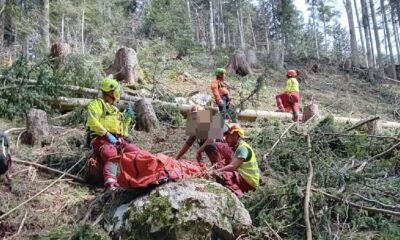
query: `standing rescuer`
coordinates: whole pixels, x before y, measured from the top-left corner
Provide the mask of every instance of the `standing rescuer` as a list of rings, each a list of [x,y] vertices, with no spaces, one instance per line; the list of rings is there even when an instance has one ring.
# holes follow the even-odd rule
[[[230,104],[230,99],[228,87],[226,83],[225,82],[225,78],[226,70],[223,68],[217,68],[216,67],[215,72],[216,79],[211,82],[211,91],[213,95],[215,101],[219,108],[219,110],[224,117],[226,117],[226,113],[229,108]]]
[[[227,163],[223,166],[218,166],[214,173],[217,177],[217,181],[231,190],[240,197],[245,192],[255,190],[259,186],[260,172],[254,151],[250,145],[243,140],[244,136],[244,130],[237,124],[232,124],[224,135],[227,146],[231,149],[233,154],[229,163]],[[218,148],[206,148],[206,151],[209,151],[208,155],[211,155],[213,151],[218,151]]]
[[[121,113],[115,105],[120,98],[120,89],[119,84],[116,80],[110,79],[103,79],[100,84],[100,89],[102,92],[102,97],[91,101],[88,106],[87,113],[88,111],[86,126],[89,132],[91,146],[95,155],[98,160],[102,161],[103,168],[104,184],[105,188],[113,188],[118,187],[116,175],[117,176],[119,152],[123,149],[124,152],[134,151],[137,147],[125,141],[124,137],[128,137],[128,128],[135,115],[131,105],[129,103],[124,113]]]
[[[297,71],[292,69],[287,72],[287,79],[286,84],[284,89],[284,93],[282,93],[276,96],[276,102],[278,109],[278,111],[283,112],[292,112],[293,116],[293,121],[297,121],[296,122],[300,120],[299,111],[299,102],[300,98],[299,91],[299,84],[296,78],[297,74]]]

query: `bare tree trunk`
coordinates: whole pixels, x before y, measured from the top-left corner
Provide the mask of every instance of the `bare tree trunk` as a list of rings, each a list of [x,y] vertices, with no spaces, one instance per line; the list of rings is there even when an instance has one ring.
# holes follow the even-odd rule
[[[81,23],[81,50],[83,55],[85,52],[85,48],[84,35],[84,31],[85,15],[85,0],[83,0],[82,16]]]
[[[345,3],[346,9],[349,25],[349,29],[351,41],[351,56],[352,62],[354,66],[358,66],[358,55],[357,40],[356,35],[354,22],[352,8],[350,0],[345,0]]]
[[[244,49],[245,49],[245,45],[243,24],[243,19],[241,11],[241,7],[240,2],[237,7],[237,13],[239,32],[241,48]]]
[[[400,63],[400,48],[399,35],[396,22],[396,16],[394,2],[392,1],[390,1],[391,11],[392,26],[394,34],[395,41],[396,45],[396,49],[398,60],[399,65]]]
[[[387,36],[386,28],[383,26],[384,34],[384,40],[385,50],[385,54],[386,56],[389,55],[388,46],[385,36]]]
[[[327,35],[326,26],[326,22],[324,18],[323,23],[324,33],[325,49],[325,55],[328,56],[328,46]]]
[[[373,66],[376,67],[376,61],[375,52],[373,40],[372,35],[370,22],[368,22],[368,30],[370,42],[371,51]],[[367,7],[368,9],[368,6]]]
[[[373,67],[372,53],[371,44],[370,46],[371,40],[370,42],[368,27],[369,23],[367,6],[366,1],[367,0],[361,0],[362,19],[363,29],[364,27],[365,40],[367,52],[367,56],[369,67]]]
[[[224,20],[223,15],[223,1],[219,1],[220,5],[219,3],[220,9],[220,16],[222,27],[221,25],[222,29],[222,47],[226,47],[226,43],[225,28]]]
[[[43,0],[43,14],[41,30],[42,40],[47,52],[50,48],[50,43],[49,28],[50,24],[49,11],[49,0]]]
[[[249,18],[251,31],[252,35],[253,43],[254,48],[257,49],[257,45],[255,36],[253,26],[253,24],[250,13],[249,14]]]
[[[189,22],[191,19],[191,13],[190,4],[190,0],[188,0],[186,1],[187,5],[187,10]]]
[[[314,34],[315,48],[317,56],[317,59],[320,59],[319,49],[319,45],[318,40],[317,32],[316,17],[315,6],[313,6],[312,9],[313,28]]]
[[[385,8],[384,0],[380,0],[383,17],[384,22],[384,26],[386,30],[387,35],[386,35],[385,39],[387,39],[389,52],[390,54],[390,58],[392,66],[392,77],[397,80],[397,76],[395,67],[395,63],[392,46],[390,34]]]
[[[377,62],[378,66],[381,66],[382,64],[382,55],[381,50],[379,33],[376,19],[374,3],[374,0],[369,0],[370,4],[372,21],[373,21],[373,26],[375,39],[377,54]]]
[[[210,42],[211,48],[212,50],[216,49],[215,31],[214,30],[214,16],[213,9],[212,0],[209,0],[209,6],[210,18],[209,22]]]
[[[3,49],[4,43],[4,39],[5,21],[5,13],[6,1],[4,0],[0,0],[0,49]]]
[[[61,42],[64,42],[64,13],[62,14],[61,27]]]
[[[363,57],[367,68],[369,68],[369,64],[368,59],[366,55],[365,46],[364,34],[363,33],[359,16],[357,5],[357,0],[354,0],[354,1],[356,16],[358,24],[360,39],[361,37],[362,51]]]

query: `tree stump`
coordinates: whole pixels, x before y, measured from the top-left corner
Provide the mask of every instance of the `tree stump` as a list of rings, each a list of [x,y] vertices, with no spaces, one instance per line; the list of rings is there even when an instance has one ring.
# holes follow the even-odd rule
[[[136,118],[136,125],[135,129],[139,131],[144,131],[149,132],[155,130],[153,129],[158,129],[159,125],[159,122],[157,118],[150,100],[143,98],[135,103],[134,108],[137,115]]]
[[[319,115],[319,109],[317,104],[312,103],[312,104],[305,106],[303,112],[303,117],[302,121],[305,122],[307,121],[315,115]]]
[[[319,63],[315,63],[312,67],[312,69],[311,69],[314,73],[318,73],[320,70],[320,64]]]
[[[54,58],[62,57],[66,56],[71,53],[71,49],[69,45],[69,44],[62,42],[56,42],[58,43],[54,43],[51,48],[51,56]]]
[[[382,121],[380,120],[374,120],[376,121],[368,122],[367,125],[367,131],[369,135],[381,135],[383,133],[382,126]]]
[[[135,84],[139,79],[139,74],[140,69],[136,53],[132,48],[123,47],[119,49],[116,53],[114,63],[106,71],[106,75],[113,75],[113,77],[119,81],[125,82],[129,84]]]
[[[25,135],[23,139],[23,141],[27,144],[40,147],[48,140],[50,134],[49,133],[49,127],[47,119],[47,114],[45,111],[37,109],[30,109],[28,113],[27,114],[27,130]]]
[[[250,66],[247,60],[246,55],[242,52],[238,52],[234,54],[233,54],[230,59],[227,67],[227,71],[231,73],[237,74],[241,76],[245,76],[252,73],[251,67]]]

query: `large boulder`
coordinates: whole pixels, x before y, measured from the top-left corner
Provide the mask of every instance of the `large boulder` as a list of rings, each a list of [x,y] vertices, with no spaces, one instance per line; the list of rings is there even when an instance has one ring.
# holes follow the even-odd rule
[[[139,197],[128,203],[113,207],[109,207],[104,214],[104,216],[110,216],[105,221],[105,228],[114,239],[177,239],[181,240],[212,239],[236,239],[237,236],[247,232],[252,223],[248,212],[236,196],[230,191],[221,185],[210,181],[199,179],[192,179],[176,182],[171,182],[158,187],[151,191],[149,194]]]

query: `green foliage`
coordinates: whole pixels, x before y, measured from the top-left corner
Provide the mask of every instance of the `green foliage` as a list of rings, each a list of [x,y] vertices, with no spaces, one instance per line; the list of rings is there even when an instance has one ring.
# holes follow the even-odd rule
[[[186,9],[186,2],[182,0],[160,0],[158,1],[151,1],[145,10],[147,14],[144,17],[141,31],[145,36],[151,38],[149,39],[159,38],[167,40],[178,52],[179,57],[187,54],[190,49],[194,48],[196,44],[193,38],[194,34],[190,21],[188,21]]]
[[[398,178],[384,178],[387,174],[391,174],[393,165],[398,159],[398,153],[386,154],[385,159],[381,159],[376,163],[368,163],[363,172],[357,173],[351,169],[352,160],[358,163],[383,151],[393,144],[393,140],[387,139],[371,139],[353,130],[354,136],[326,135],[322,133],[341,133],[346,126],[335,125],[332,117],[327,117],[314,126],[310,132],[312,150],[310,154],[304,136],[295,132],[288,132],[266,160],[261,160],[263,155],[268,152],[272,145],[287,126],[277,124],[272,122],[260,131],[250,131],[249,134],[252,139],[252,145],[256,151],[260,168],[268,173],[265,185],[260,187],[253,193],[243,200],[252,217],[255,228],[251,231],[254,239],[269,238],[264,234],[271,233],[270,228],[277,230],[279,235],[285,239],[300,239],[304,237],[303,214],[304,191],[309,171],[307,158],[311,157],[314,170],[313,187],[321,189],[327,192],[336,192],[343,191],[337,196],[362,205],[369,205],[353,193],[357,193],[368,198],[375,199],[389,205],[396,205],[398,196],[382,194],[381,192],[374,192],[362,186],[369,185],[375,185],[383,191],[395,193],[400,182]],[[331,239],[327,225],[331,227],[338,223],[343,229],[340,235],[345,239],[356,231],[361,232],[357,235],[362,239],[362,232],[377,231],[383,240],[390,237],[400,236],[398,226],[399,220],[386,215],[376,214],[351,208],[343,204],[332,201],[322,195],[315,193],[312,196],[312,220],[313,237],[323,239]]]
[[[172,125],[173,126],[179,127],[184,126],[185,122],[185,119],[183,115],[181,114],[179,109],[174,107],[169,107],[157,106],[159,107],[155,107],[155,109],[156,115],[159,121],[166,122]]]
[[[69,57],[65,58],[62,64],[51,59],[45,59],[36,64],[32,64],[23,58],[18,59],[11,68],[4,71],[0,80],[1,84],[10,88],[0,89],[0,116],[11,119],[17,116],[22,116],[31,108],[36,108],[44,110],[49,113],[52,113],[51,104],[55,102],[56,98],[61,96],[78,97],[83,97],[82,93],[65,90],[62,85],[72,85],[86,87],[93,87],[102,78],[101,71],[89,58],[81,55],[72,55]]]

